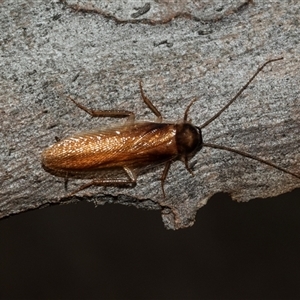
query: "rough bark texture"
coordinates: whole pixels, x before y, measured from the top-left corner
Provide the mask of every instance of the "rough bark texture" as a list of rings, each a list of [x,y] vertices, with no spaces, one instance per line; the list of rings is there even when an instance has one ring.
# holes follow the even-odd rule
[[[139,119],[154,119],[140,99],[138,83],[142,78],[146,93],[167,120],[180,120],[188,103],[195,97],[200,98],[191,108],[190,114],[193,124],[201,125],[230,100],[262,63],[271,58],[283,56],[284,60],[269,65],[233,105],[216,120],[203,130],[204,141],[225,145],[251,153],[299,174],[300,156],[300,88],[299,3],[295,1],[259,1],[255,2],[231,1],[179,1],[171,4],[167,1],[132,1],[67,2],[61,1],[2,1],[0,14],[1,74],[0,104],[1,136],[0,153],[0,218],[40,207],[59,203],[65,194],[63,180],[44,172],[40,164],[40,152],[54,142],[56,136],[61,138],[73,133],[112,124],[114,120],[92,120],[67,99],[67,95],[73,95],[85,106],[104,109],[118,108],[134,111]],[[300,180],[277,170],[228,152],[205,148],[191,160],[195,177],[191,176],[180,161],[173,164],[165,185],[166,196],[164,200],[160,186],[161,167],[138,178],[138,185],[135,189],[93,188],[80,193],[70,201],[85,199],[100,204],[115,202],[150,209],[162,209],[163,222],[170,230],[192,226],[197,211],[211,196],[220,191],[229,193],[234,200],[245,201],[258,197],[265,198],[288,192],[300,186]],[[70,180],[69,190],[81,185],[82,181]]]

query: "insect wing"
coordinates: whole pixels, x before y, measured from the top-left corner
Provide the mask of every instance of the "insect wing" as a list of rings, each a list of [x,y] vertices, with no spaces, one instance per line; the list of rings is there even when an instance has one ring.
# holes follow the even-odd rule
[[[42,153],[43,161],[43,166],[45,170],[57,176],[64,176],[80,178],[93,178],[97,172],[101,173],[105,170],[109,172],[117,169],[121,169],[125,166],[132,169],[141,169],[157,165],[173,159],[177,156],[177,151],[175,138],[176,130],[174,124],[143,122],[108,129],[77,134],[58,142],[47,149]]]

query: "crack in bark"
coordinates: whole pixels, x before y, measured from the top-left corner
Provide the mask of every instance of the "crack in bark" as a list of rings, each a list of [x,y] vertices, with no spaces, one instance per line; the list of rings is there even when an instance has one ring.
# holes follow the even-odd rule
[[[139,19],[121,19],[110,13],[102,10],[98,8],[92,7],[83,6],[76,4],[70,4],[65,0],[59,0],[64,6],[68,8],[77,13],[97,14],[102,16],[107,19],[111,20],[118,24],[145,24],[154,26],[157,25],[161,25],[169,23],[175,19],[188,19],[196,22],[200,22],[204,24],[207,23],[213,23],[218,22],[227,17],[233,14],[238,14],[236,13],[243,12],[250,4],[254,4],[253,0],[247,0],[235,8],[227,10],[222,16],[217,17],[210,19],[203,19],[199,18],[188,12],[178,12],[171,14],[163,19],[153,20],[145,18]],[[139,13],[140,16],[150,10],[150,6],[149,9],[143,13]],[[134,18],[137,16],[130,15]]]

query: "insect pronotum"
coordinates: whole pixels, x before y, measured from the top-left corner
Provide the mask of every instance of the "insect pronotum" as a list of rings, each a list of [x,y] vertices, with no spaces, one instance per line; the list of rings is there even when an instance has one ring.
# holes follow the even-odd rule
[[[280,57],[266,62],[260,67],[249,80],[227,104],[212,117],[199,127],[192,124],[187,120],[189,110],[196,99],[191,100],[184,113],[183,121],[176,123],[162,122],[162,115],[147,97],[144,92],[140,81],[140,90],[143,101],[155,115],[157,119],[153,122],[147,121],[135,121],[135,113],[124,110],[95,110],[89,109],[69,97],[78,107],[94,117],[128,118],[127,122],[123,125],[105,129],[86,132],[77,134],[59,141],[42,152],[42,166],[48,172],[56,176],[67,178],[93,179],[68,195],[72,195],[91,186],[97,185],[102,186],[135,187],[138,175],[148,169],[158,165],[164,165],[161,181],[161,185],[164,197],[164,183],[167,177],[171,164],[177,160],[183,161],[188,171],[193,174],[188,164],[189,160],[204,147],[207,147],[229,151],[249,158],[272,167],[297,178],[300,176],[265,160],[248,153],[225,146],[203,142],[201,130],[215,120],[235,101],[267,64],[284,58]]]

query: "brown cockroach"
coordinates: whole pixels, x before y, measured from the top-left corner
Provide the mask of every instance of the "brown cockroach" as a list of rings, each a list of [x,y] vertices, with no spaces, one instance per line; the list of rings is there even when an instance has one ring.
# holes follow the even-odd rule
[[[156,122],[144,121],[136,122],[134,113],[126,110],[90,110],[69,97],[78,107],[94,117],[128,118],[127,122],[123,125],[101,130],[96,130],[78,134],[59,141],[42,152],[42,165],[45,170],[53,175],[66,178],[91,179],[92,180],[71,193],[72,195],[91,186],[98,185],[102,186],[135,187],[138,175],[150,168],[160,165],[165,165],[161,180],[162,191],[165,197],[164,185],[168,172],[172,163],[177,160],[183,161],[188,171],[193,174],[188,164],[189,160],[204,147],[207,147],[229,151],[255,160],[298,178],[300,176],[282,168],[270,162],[242,151],[219,145],[203,142],[201,130],[217,118],[234,102],[249,85],[263,68],[270,63],[284,58],[280,57],[266,62],[261,66],[249,80],[227,104],[211,118],[199,127],[188,122],[188,111],[196,99],[192,100],[185,110],[183,121],[178,123],[162,122],[162,115],[143,92],[141,80],[140,87],[141,96],[144,102],[157,118]]]

